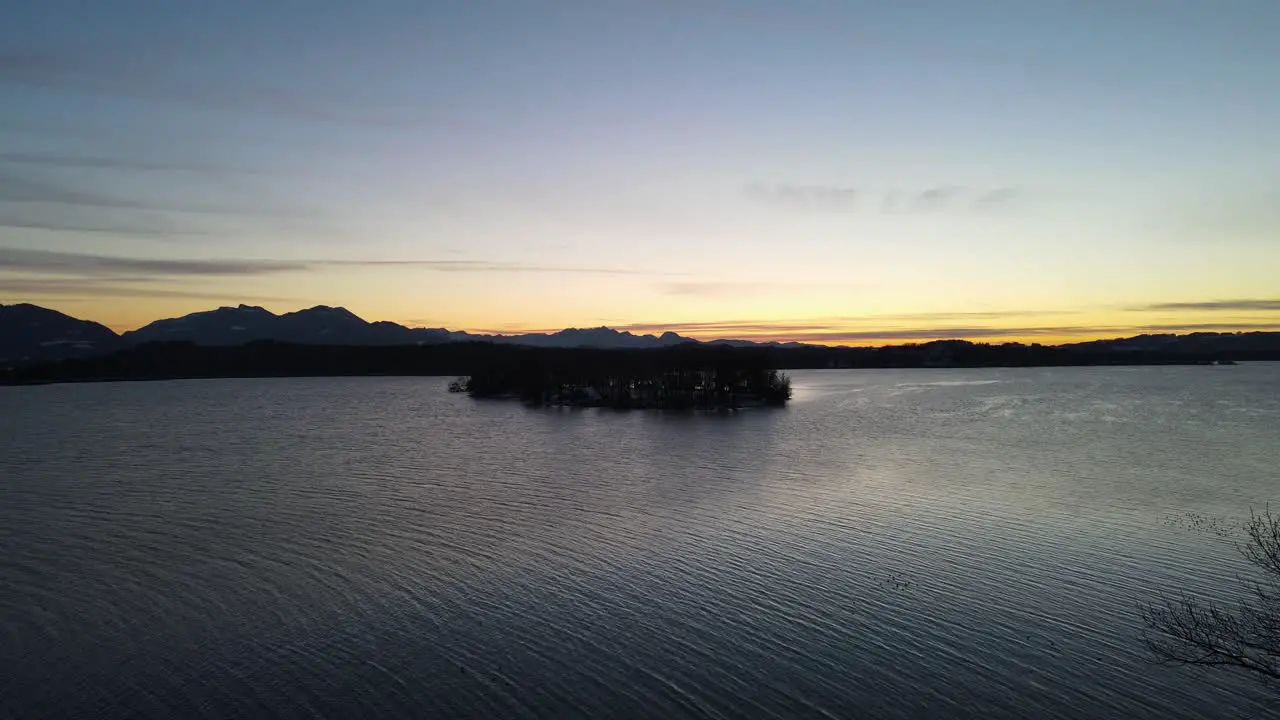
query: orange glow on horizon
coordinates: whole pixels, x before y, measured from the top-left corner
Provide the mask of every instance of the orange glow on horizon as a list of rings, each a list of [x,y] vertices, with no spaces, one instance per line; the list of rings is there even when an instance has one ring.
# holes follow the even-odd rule
[[[855,347],[868,347],[951,340],[996,344],[1009,342],[1050,345],[1151,334],[1185,334],[1195,332],[1223,332],[1280,331],[1280,324],[1273,313],[1223,314],[1193,311],[1157,314],[1150,312],[1114,310],[1058,312],[950,313],[881,314],[754,319],[732,318],[715,321],[681,320],[642,322],[619,319],[559,323],[554,316],[537,323],[450,322],[441,318],[405,319],[411,312],[391,313],[353,304],[346,306],[369,322],[387,319],[409,327],[440,327],[479,335],[541,333],[553,333],[568,328],[591,328],[606,327],[639,335],[660,335],[667,330],[699,341],[736,340]],[[157,303],[152,299],[66,299],[35,302],[80,319],[100,322],[119,334],[133,330],[161,318],[177,317],[230,304],[195,299]],[[253,302],[279,315],[310,306],[294,303]]]

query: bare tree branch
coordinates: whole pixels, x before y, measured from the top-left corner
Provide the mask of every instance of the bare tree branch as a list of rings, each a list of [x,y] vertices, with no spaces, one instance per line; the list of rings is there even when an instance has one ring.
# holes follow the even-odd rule
[[[1260,514],[1253,513],[1246,527],[1247,541],[1239,549],[1243,557],[1260,571],[1260,580],[1247,584],[1247,591],[1235,607],[1229,608],[1210,602],[1202,602],[1184,594],[1178,599],[1149,604],[1140,609],[1144,623],[1143,640],[1150,654],[1159,661],[1174,664],[1210,667],[1227,667],[1252,673],[1267,682],[1280,682],[1280,516],[1273,515],[1268,508]]]

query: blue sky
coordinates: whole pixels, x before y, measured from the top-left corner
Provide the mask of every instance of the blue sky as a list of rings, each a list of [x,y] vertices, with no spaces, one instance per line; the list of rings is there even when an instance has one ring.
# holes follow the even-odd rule
[[[285,311],[315,303],[342,304],[367,317],[466,329],[534,329],[595,325],[839,341],[954,331],[974,337],[1084,337],[1152,328],[1279,328],[1280,228],[1280,4],[1272,2],[727,2],[722,0],[559,2],[68,2],[18,2],[0,29],[0,302],[34,301],[119,327],[242,300]]]

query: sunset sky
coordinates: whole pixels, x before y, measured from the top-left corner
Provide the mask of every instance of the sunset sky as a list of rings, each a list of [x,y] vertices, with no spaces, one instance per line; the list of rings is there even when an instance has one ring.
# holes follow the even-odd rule
[[[368,319],[473,331],[519,331],[595,326],[690,335],[861,344],[945,337],[1041,341],[1193,330],[1280,329],[1280,3],[1275,0],[964,1],[913,2],[693,0],[349,1],[43,0],[11,3],[0,22],[0,302],[34,302],[125,331],[162,317],[244,302],[281,312],[317,304],[342,305]]]

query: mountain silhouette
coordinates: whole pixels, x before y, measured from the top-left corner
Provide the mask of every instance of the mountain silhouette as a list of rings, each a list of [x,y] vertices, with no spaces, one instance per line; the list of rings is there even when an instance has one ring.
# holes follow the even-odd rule
[[[260,307],[241,305],[237,307],[221,307],[214,310],[194,313],[176,318],[158,320],[137,330],[124,333],[121,340],[126,344],[141,344],[151,342],[181,341],[205,345],[237,345],[256,340],[272,339],[279,326],[280,317]]]
[[[476,340],[541,347],[576,347],[633,349],[664,346],[697,341],[669,332],[659,337],[622,332],[605,327],[589,329],[567,329],[554,333],[533,333],[514,335],[478,335],[439,328],[411,328],[387,321],[369,322],[342,307],[319,306],[279,315],[257,306],[241,305],[194,313],[180,317],[156,321],[134,331],[126,332],[120,340],[127,346],[156,342],[187,342],[207,346],[232,346],[262,340],[301,344],[363,346],[423,345]]]
[[[663,347],[698,341],[670,332],[657,336],[649,334],[637,335],[627,331],[618,331],[604,326],[590,329],[569,328],[551,334],[533,333],[510,336],[496,336],[492,338],[497,342],[524,345],[536,347],[637,349]],[[470,339],[480,339],[484,336],[470,336]]]
[[[194,313],[176,318],[160,320],[123,335],[122,340],[127,346],[155,342],[186,342],[208,346],[233,346],[261,340],[269,340],[302,344],[343,345],[409,345],[434,337],[429,331],[420,332],[389,322],[370,323],[344,308],[320,306],[279,315],[260,307],[241,305]],[[447,335],[435,341],[449,341]]]
[[[114,331],[98,323],[77,319],[59,312],[31,304],[0,305],[0,363],[29,362],[97,354],[117,349],[120,338]]]
[[[160,343],[180,343],[209,348],[230,348],[265,342],[301,346],[350,347],[423,347],[473,343],[555,349],[639,350],[694,345],[795,352],[830,348],[794,342],[762,342],[729,339],[700,341],[668,331],[660,335],[635,334],[606,327],[565,329],[557,332],[508,335],[474,334],[442,328],[412,328],[386,321],[368,322],[345,308],[322,305],[279,315],[260,307],[241,304],[157,321],[119,336],[105,326],[31,304],[0,305],[0,368],[71,358],[81,358]],[[1090,362],[1123,363],[1150,358],[1208,358],[1232,356],[1244,359],[1280,359],[1280,332],[1196,333],[1184,335],[1162,334],[1046,346],[1011,343],[991,345],[951,339],[876,348],[843,348],[841,356],[822,359],[825,367],[995,365],[1026,363],[1031,355],[1039,362],[1051,362],[1041,349],[1055,348],[1061,351],[1053,362],[1092,357]]]
[[[310,345],[367,346],[429,345],[453,342],[479,341],[549,348],[645,349],[667,347],[700,341],[668,331],[660,335],[631,333],[603,326],[592,328],[569,328],[550,333],[496,334],[476,334],[439,328],[412,328],[388,321],[368,322],[346,308],[322,305],[278,315],[261,307],[241,304],[159,320],[119,336],[103,326],[89,323],[110,336],[99,336],[94,347],[102,350],[160,342],[184,342],[204,346],[235,346],[265,340]],[[46,359],[72,356],[90,349],[70,345],[63,347],[48,346],[40,353],[38,342],[28,342],[23,335],[14,332],[9,353],[0,357]],[[785,343],[722,339],[706,343],[739,347],[804,347],[802,343]],[[61,314],[45,310],[74,323],[82,322]],[[0,322],[0,331],[11,337],[5,325]]]

